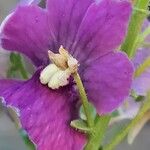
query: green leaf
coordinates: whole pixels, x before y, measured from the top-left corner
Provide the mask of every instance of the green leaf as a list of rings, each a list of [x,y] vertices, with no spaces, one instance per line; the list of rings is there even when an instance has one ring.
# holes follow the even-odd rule
[[[28,79],[28,74],[25,69],[22,59],[21,55],[16,53],[13,53],[13,51],[10,55],[10,66],[8,71],[7,74],[8,77],[17,77],[15,76],[19,77],[20,74],[23,79]]]
[[[96,109],[94,107],[90,102],[88,108],[88,109],[94,121],[95,119],[97,112],[96,114]],[[83,105],[80,107],[80,117],[81,119],[86,121],[87,120],[86,116],[84,112]]]
[[[90,132],[90,129],[85,121],[81,120],[75,120],[70,122],[72,123],[70,124],[71,126],[72,127],[76,129],[80,130],[80,131],[85,133]]]

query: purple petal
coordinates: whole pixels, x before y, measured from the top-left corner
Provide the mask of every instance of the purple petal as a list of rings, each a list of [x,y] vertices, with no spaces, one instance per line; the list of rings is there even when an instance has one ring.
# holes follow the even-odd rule
[[[129,3],[126,1],[102,0],[99,3],[94,0],[48,0],[47,5],[48,11],[44,9],[41,9],[37,6],[21,6],[17,8],[14,12],[5,19],[0,29],[1,33],[1,43],[4,48],[13,51],[18,51],[23,53],[32,59],[35,65],[38,66],[49,63],[48,59],[47,54],[48,49],[52,50],[56,52],[61,44],[72,53],[76,57],[81,61],[81,58],[88,59],[89,54],[93,59],[96,55],[98,57],[103,55],[119,45],[123,39],[125,34],[131,9]],[[90,53],[94,50],[94,53]],[[113,37],[113,40],[110,39]]]
[[[3,90],[0,91],[0,95],[3,95],[8,105],[12,105],[20,110],[20,116],[21,122],[24,128],[28,133],[30,137],[37,146],[37,150],[48,150],[49,148],[53,150],[60,150],[60,148],[63,150],[82,150],[85,143],[85,136],[75,131],[70,127],[70,123],[72,119],[76,119],[78,115],[78,110],[76,106],[77,102],[76,96],[74,96],[72,92],[70,87],[63,88],[59,90],[52,90],[42,85],[39,81],[39,71],[33,77],[33,78],[28,81],[20,83],[13,81],[9,83],[5,84],[4,81],[0,81],[1,85],[4,85]]]
[[[129,97],[127,101],[121,105],[121,108],[120,106],[118,110],[119,112],[119,117],[121,120],[124,119],[133,119],[137,114],[141,106],[141,103],[137,102],[131,97]]]
[[[134,67],[136,68],[140,67],[138,66],[143,63],[145,59],[146,60],[149,56],[150,58],[150,50],[147,48],[142,48],[138,49],[135,56],[132,61],[134,63]]]
[[[47,57],[48,46],[53,42],[49,27],[48,26],[48,18],[46,12],[37,6],[21,6],[19,7],[11,14],[5,19],[1,26],[0,32],[1,43],[3,47],[4,48],[13,51],[18,51],[25,54],[26,55],[30,58],[31,58],[35,65],[40,66],[38,65],[47,64],[48,62],[48,55]]]
[[[73,0],[49,0],[47,6],[48,4],[49,13],[47,13],[47,10],[41,9],[37,6],[21,6],[17,8],[14,12],[5,19],[1,27],[1,43],[4,48],[13,51],[17,51],[21,52],[30,57],[36,66],[38,66],[49,63],[48,57],[47,53],[48,49],[55,51],[58,51],[58,49],[62,44],[66,48],[71,46],[75,37],[76,33],[86,11],[88,7],[92,2],[94,0],[79,0],[81,1]]]
[[[139,77],[134,79],[132,86],[132,87],[136,93],[136,94],[140,95],[145,96],[147,95],[147,91],[148,93],[150,89],[150,68],[148,69]]]
[[[142,75],[134,79],[133,84],[132,82],[132,87],[137,94],[139,95],[146,96],[147,93],[150,89],[150,68],[147,68],[142,74]],[[138,50],[133,60],[132,60],[136,69],[138,68],[140,64],[143,64],[146,59],[150,57],[150,50],[147,48],[143,49],[145,48],[142,48]]]
[[[131,6],[129,2],[125,0],[120,1],[116,0],[100,0],[100,2],[96,2],[94,3],[89,7],[87,12],[81,24],[76,37],[74,47],[73,45],[72,52],[79,60],[84,62],[85,60],[94,59],[103,55],[106,54],[114,49],[119,47],[125,36],[129,19],[129,17],[131,13]]]
[[[117,53],[110,53],[96,60],[91,64],[85,68],[85,70],[83,78],[84,84],[86,88],[88,95],[89,98],[93,103],[97,109],[98,113],[101,114],[105,114],[111,112],[117,108],[125,99],[128,96],[132,80],[133,68],[130,62],[125,54],[120,52],[115,52]]]
[[[49,17],[52,22],[51,23],[51,27],[54,32],[55,38],[56,36],[56,41],[55,46],[57,50],[62,44],[66,49],[70,50],[72,44],[73,44],[76,34],[81,23],[88,8],[95,0],[47,0],[47,8],[49,11]]]

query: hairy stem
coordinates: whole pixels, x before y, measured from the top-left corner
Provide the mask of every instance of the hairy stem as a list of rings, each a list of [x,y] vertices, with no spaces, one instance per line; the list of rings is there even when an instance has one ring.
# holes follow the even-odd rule
[[[91,134],[88,142],[87,145],[86,145],[84,150],[99,150],[103,140],[104,136],[106,132],[106,130],[107,128],[111,117],[109,116],[98,116],[96,125],[95,126],[92,131],[92,134]]]
[[[88,126],[91,127],[92,127],[94,122],[93,121],[91,114],[89,110],[89,104],[87,96],[82,82],[80,77],[78,73],[75,73],[73,76],[75,81],[78,88],[79,93],[80,95],[84,110],[87,120]]]
[[[125,41],[121,47],[121,49],[127,53],[130,58],[132,58],[135,54],[137,47],[136,45],[138,36],[141,31],[141,30],[143,23],[143,22],[147,15],[146,14],[145,12],[144,14],[144,10],[147,11],[149,0],[137,0],[135,6],[136,9],[133,10],[133,12],[129,26],[127,35]],[[141,11],[138,10],[143,10],[143,14]]]
[[[92,114],[91,116],[91,112],[89,108],[89,104],[87,96],[82,82],[80,77],[78,73],[74,74],[73,76],[79,91],[80,95],[84,110],[87,120],[88,126],[90,127],[90,131],[88,135],[88,140],[87,144],[84,149],[85,150],[99,150],[101,144],[107,128],[110,118],[110,116],[99,116],[98,113],[96,119],[93,119]]]

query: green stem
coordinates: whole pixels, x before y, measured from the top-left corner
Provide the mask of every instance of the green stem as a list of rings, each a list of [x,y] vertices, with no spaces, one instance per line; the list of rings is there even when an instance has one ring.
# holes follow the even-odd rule
[[[147,100],[141,108],[139,112],[135,118],[122,130],[115,136],[110,144],[103,148],[105,149],[102,150],[112,150],[125,138],[128,133],[139,121],[150,108],[150,93],[148,93]]]
[[[80,77],[78,73],[75,73],[73,76],[78,88],[80,95],[84,110],[87,120],[88,126],[91,127],[92,127],[94,123],[93,120],[93,119],[89,110],[89,104],[87,96],[82,82]]]
[[[110,116],[102,116],[100,117],[98,116],[97,122],[95,126],[92,131],[92,134],[90,134],[90,137],[88,142],[87,145],[86,145],[84,150],[99,150],[100,146],[102,143],[103,138],[105,134],[107,128],[110,120]]]
[[[150,0],[137,0],[136,4],[135,5],[136,9],[133,10],[133,12],[129,26],[127,36],[125,40],[125,41],[121,47],[121,49],[127,53],[130,58],[132,58],[134,55],[136,51],[136,46],[137,38],[140,32],[141,32],[141,27],[142,29],[143,22],[146,17],[146,14],[141,12],[142,11],[137,11],[140,10],[147,10],[148,5],[149,1]]]
[[[88,136],[89,136],[89,139],[87,144],[84,149],[85,150],[99,150],[99,148],[102,142],[103,138],[103,137],[105,134],[105,132],[107,128],[110,118],[110,116],[101,116],[101,117],[97,115],[96,119],[94,120],[91,114],[91,112],[89,108],[89,104],[87,96],[82,82],[80,77],[78,73],[75,73],[73,76],[78,88],[80,95],[84,110],[87,120],[88,125],[90,128],[91,129]]]

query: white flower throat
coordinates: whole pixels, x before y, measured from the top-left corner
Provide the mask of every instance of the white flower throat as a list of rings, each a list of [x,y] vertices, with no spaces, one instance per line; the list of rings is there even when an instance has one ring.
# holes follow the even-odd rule
[[[72,74],[76,72],[77,72],[78,68],[79,65],[77,60],[70,55],[63,47],[62,45],[59,49],[59,53],[57,54],[53,53],[52,51],[48,51],[48,55],[50,60],[51,60],[52,64],[50,64],[43,69],[40,75],[40,82],[45,85],[48,84],[48,87],[52,89],[58,89],[58,88],[66,85],[70,82],[68,80],[71,75]]]

